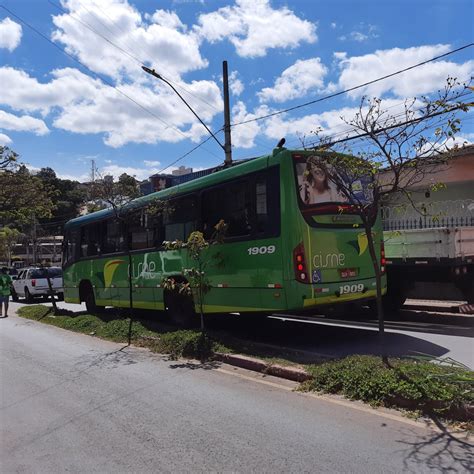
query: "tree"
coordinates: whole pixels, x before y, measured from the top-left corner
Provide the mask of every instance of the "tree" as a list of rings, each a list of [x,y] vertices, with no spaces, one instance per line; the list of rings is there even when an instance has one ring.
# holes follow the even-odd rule
[[[12,255],[14,246],[18,243],[22,236],[21,232],[16,229],[8,227],[3,227],[0,231],[0,260],[5,260],[8,262],[8,266],[11,266]]]
[[[211,290],[211,285],[209,280],[206,275],[206,269],[211,263],[221,259],[220,254],[214,254],[211,258],[206,251],[210,245],[222,243],[228,226],[222,219],[215,225],[213,234],[209,242],[205,239],[203,233],[199,231],[192,231],[186,242],[177,241],[169,242],[164,242],[165,250],[177,250],[186,249],[189,257],[194,262],[194,266],[188,269],[183,269],[183,279],[181,280],[171,277],[163,279],[162,285],[165,290],[178,293],[181,297],[190,299],[192,304],[197,304],[199,309],[201,330],[203,333],[205,329],[203,305],[206,294]],[[181,321],[185,324],[189,321]]]
[[[79,182],[65,179],[58,178],[55,172],[52,168],[46,167],[41,169],[35,176],[40,179],[47,188],[53,190],[54,193],[52,197],[54,208],[50,218],[43,218],[39,220],[41,225],[47,225],[49,234],[61,234],[64,223],[73,218],[77,217],[81,208],[86,201],[87,194],[85,189]]]
[[[131,202],[140,196],[140,192],[138,182],[135,178],[123,173],[116,182],[112,177],[107,177],[101,178],[91,183],[89,191],[89,197],[97,208],[110,208],[116,220],[122,222],[127,229],[135,214],[136,209]],[[131,243],[127,238],[126,243],[126,253],[128,260],[128,276],[130,315],[129,336],[129,344],[130,344],[132,324],[134,316],[132,275],[133,264],[131,250]],[[162,212],[163,205],[160,201],[151,199],[146,204],[138,207],[139,211],[148,214],[148,216],[154,216]]]
[[[315,153],[316,159],[330,170],[329,177],[350,206],[341,206],[340,213],[351,212],[359,215],[365,232],[376,279],[377,296],[376,300],[380,339],[384,352],[384,317],[382,301],[382,271],[376,249],[376,239],[382,240],[383,236],[374,236],[373,229],[378,210],[383,201],[396,194],[405,195],[412,206],[417,208],[417,204],[411,199],[410,189],[429,175],[435,175],[440,168],[448,163],[456,146],[453,141],[456,134],[460,130],[461,122],[458,116],[460,112],[467,111],[471,104],[460,101],[470,87],[459,83],[454,79],[448,78],[444,89],[439,91],[436,97],[406,100],[400,114],[395,115],[383,107],[382,100],[377,98],[369,99],[364,97],[354,118],[349,120],[342,119],[349,127],[348,138],[335,142],[322,136],[314,150],[326,153]],[[353,153],[347,143],[352,136],[357,136],[363,143],[362,151]],[[308,172],[313,163],[308,159]],[[368,191],[371,199],[365,199]]]
[[[11,169],[14,167],[17,162],[18,156],[19,155],[8,147],[0,145],[0,171]]]
[[[132,176],[123,173],[116,182],[112,176],[101,177],[90,184],[89,189],[89,197],[95,208],[105,208],[110,207],[116,212],[122,209],[132,200],[140,196],[139,182]]]
[[[53,198],[55,191],[50,187],[46,185],[38,178],[32,175],[24,165],[20,165],[16,170],[4,170],[0,172],[0,224],[7,225],[14,225],[19,227],[30,222],[33,215],[38,218],[45,217],[50,217],[54,208]]]

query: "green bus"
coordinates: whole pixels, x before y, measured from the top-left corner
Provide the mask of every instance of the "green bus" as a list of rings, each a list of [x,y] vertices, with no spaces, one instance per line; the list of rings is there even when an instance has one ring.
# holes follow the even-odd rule
[[[324,174],[331,170],[312,169],[308,172],[309,157],[314,165],[315,152],[278,148],[270,155],[253,159],[208,175],[137,199],[128,204],[128,219],[118,219],[115,211],[107,209],[71,220],[65,226],[63,266],[65,302],[86,303],[88,310],[93,311],[105,306],[130,307],[129,271],[134,308],[166,310],[172,318],[186,306],[179,296],[162,288],[162,279],[170,276],[182,281],[184,269],[194,266],[185,250],[165,250],[163,241],[185,240],[193,230],[201,230],[206,238],[210,237],[216,223],[223,219],[228,226],[224,241],[207,249],[209,261],[218,254],[220,258],[205,271],[212,287],[205,296],[204,313],[275,313],[311,310],[321,305],[331,305],[375,298],[376,288],[374,271],[360,217]],[[381,256],[383,236],[380,217],[375,213],[373,233]],[[149,215],[146,209],[155,200],[168,203],[161,214]],[[367,186],[361,185],[361,193],[367,192]]]

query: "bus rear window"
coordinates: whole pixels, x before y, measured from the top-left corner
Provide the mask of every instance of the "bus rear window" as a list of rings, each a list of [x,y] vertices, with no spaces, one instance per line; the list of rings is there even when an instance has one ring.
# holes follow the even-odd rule
[[[299,206],[306,220],[311,224],[334,225],[339,226],[359,224],[360,220],[357,215],[356,205],[366,205],[372,201],[369,179],[362,178],[352,179],[335,175],[335,169],[321,156],[315,155],[306,155],[294,154],[293,159],[296,181],[296,190],[298,198]],[[342,180],[342,187],[346,187],[349,181],[352,187],[352,201],[337,183],[341,184]]]

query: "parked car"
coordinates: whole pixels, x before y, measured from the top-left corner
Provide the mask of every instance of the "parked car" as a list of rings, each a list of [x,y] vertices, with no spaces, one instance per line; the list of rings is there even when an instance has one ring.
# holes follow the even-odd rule
[[[48,286],[47,275],[49,276],[51,283],[53,294],[58,295],[59,299],[63,299],[63,288],[62,269],[59,267],[52,267],[48,268],[27,268],[20,270],[17,277],[12,284],[12,298],[14,301],[18,301],[19,297],[24,297],[27,302],[32,302],[35,296],[46,296],[50,295],[50,290]]]

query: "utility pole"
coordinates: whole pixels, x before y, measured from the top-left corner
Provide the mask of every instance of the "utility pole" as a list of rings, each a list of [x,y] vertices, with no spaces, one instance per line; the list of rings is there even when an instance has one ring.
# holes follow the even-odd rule
[[[228,68],[227,61],[223,61],[223,81],[224,103],[224,123],[225,143],[224,147],[225,155],[225,166],[228,167],[232,165],[231,133],[230,118],[229,90],[228,85]]]
[[[222,145],[215,135],[186,101],[171,83],[153,69],[143,66],[141,67],[144,71],[167,84],[178,96],[190,110],[208,132],[225,152],[225,166],[231,166],[232,162],[231,142],[230,123],[229,95],[228,86],[227,63],[225,60],[223,64],[224,72],[223,82],[224,84],[224,105],[225,123],[224,127],[225,135],[225,145]]]

